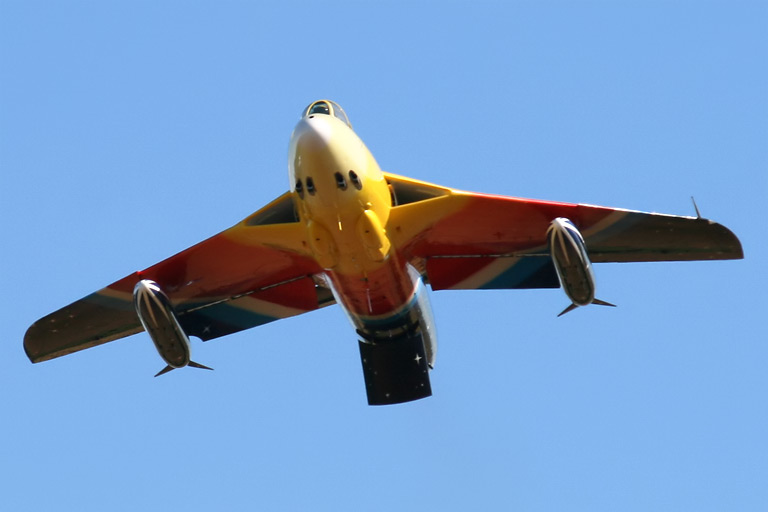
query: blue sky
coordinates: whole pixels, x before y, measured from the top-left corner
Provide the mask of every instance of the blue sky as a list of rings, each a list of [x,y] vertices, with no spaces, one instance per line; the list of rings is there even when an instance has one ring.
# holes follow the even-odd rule
[[[259,6],[254,2],[51,2],[0,1],[0,196],[3,284],[0,307],[5,332],[0,347],[0,507],[9,510],[209,510],[214,508],[280,510],[763,510],[768,500],[768,354],[764,208],[768,194],[768,5],[764,2],[544,2],[360,4],[356,2]],[[23,333],[35,319],[234,224],[287,189],[287,142],[302,107],[324,96],[340,103],[384,170],[460,189],[690,215],[692,194],[704,215],[728,226],[742,239],[744,261],[597,265],[598,296],[619,308],[588,307],[556,319],[568,301],[560,290],[431,293],[440,345],[431,398],[397,407],[367,407],[354,333],[339,308],[330,308],[203,344],[194,340],[192,357],[217,371],[184,370],[153,379],[163,364],[145,334],[38,365],[29,364],[22,347]]]

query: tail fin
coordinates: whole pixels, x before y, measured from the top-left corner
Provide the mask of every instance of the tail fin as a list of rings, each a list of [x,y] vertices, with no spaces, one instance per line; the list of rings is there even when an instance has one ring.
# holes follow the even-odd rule
[[[213,370],[213,369],[204,365],[197,363],[193,361],[188,362],[188,366],[196,368],[209,370]],[[171,371],[175,369],[174,367],[168,365],[155,375],[155,377],[162,375]]]

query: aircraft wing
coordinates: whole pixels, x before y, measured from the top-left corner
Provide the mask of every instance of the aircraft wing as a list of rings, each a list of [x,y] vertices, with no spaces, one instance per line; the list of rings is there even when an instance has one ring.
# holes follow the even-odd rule
[[[737,259],[743,257],[742,248],[737,238],[726,227],[706,219],[650,213],[588,205],[534,200],[457,191],[393,175],[386,175],[395,196],[405,198],[404,202],[393,208],[387,228],[399,250],[419,264],[434,289],[523,288],[558,288],[559,284],[547,247],[546,233],[551,221],[559,216],[570,219],[583,234],[591,262],[632,262]]]
[[[304,228],[297,221],[291,196],[286,193],[240,223],[192,247],[140,272],[136,272],[39,320],[28,329],[24,342],[26,352],[33,363],[54,358],[143,331],[132,302],[133,288],[140,279],[150,279],[157,282],[167,294],[186,334],[207,340],[315,309],[333,302],[329,292],[316,287],[311,276],[321,270],[304,250]]]

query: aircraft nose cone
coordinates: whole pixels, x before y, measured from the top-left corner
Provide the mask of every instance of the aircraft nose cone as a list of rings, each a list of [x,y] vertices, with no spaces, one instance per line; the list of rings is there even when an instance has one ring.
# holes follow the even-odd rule
[[[316,151],[321,150],[327,147],[330,141],[332,132],[332,128],[325,116],[314,116],[303,118],[298,124],[294,133],[294,139],[298,148],[304,151]]]
[[[305,180],[311,177],[313,183],[317,190],[336,190],[333,181],[333,172],[342,167],[346,167],[347,151],[338,128],[334,123],[337,119],[324,115],[317,115],[304,118],[298,123],[293,133],[289,158],[292,166],[292,177]],[[309,192],[314,198],[318,197]]]

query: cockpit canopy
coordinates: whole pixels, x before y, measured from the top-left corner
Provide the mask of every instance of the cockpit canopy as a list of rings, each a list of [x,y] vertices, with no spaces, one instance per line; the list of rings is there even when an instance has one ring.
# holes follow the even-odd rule
[[[352,128],[351,124],[347,116],[341,107],[335,102],[328,100],[320,100],[312,103],[302,112],[302,117],[312,116],[317,114],[326,115],[331,115],[341,120],[348,126]]]

